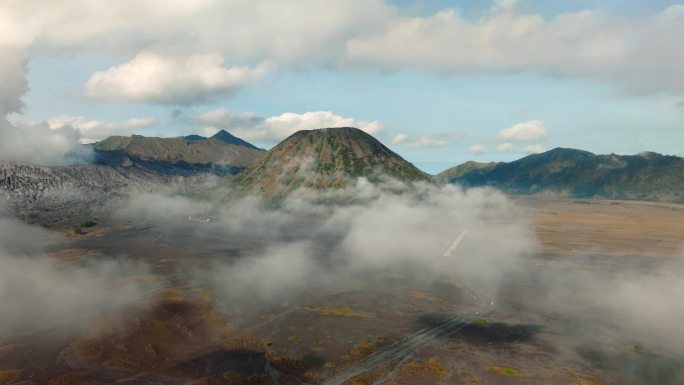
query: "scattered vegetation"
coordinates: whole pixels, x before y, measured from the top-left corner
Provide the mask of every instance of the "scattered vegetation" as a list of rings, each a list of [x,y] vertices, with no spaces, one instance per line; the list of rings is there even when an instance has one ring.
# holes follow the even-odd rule
[[[93,220],[87,220],[89,221],[84,221],[79,223],[74,229],[74,233],[77,234],[84,234],[84,229],[96,226],[97,224],[98,223]]]
[[[262,384],[267,383],[270,379],[266,373],[262,374],[244,375],[236,371],[227,371],[222,374],[223,379],[227,381],[228,384],[251,385],[258,385]]]
[[[272,357],[270,361],[272,366],[284,373],[309,380],[314,380],[320,375],[311,366],[310,364],[304,361],[288,357]]]
[[[366,357],[376,352],[377,350],[376,346],[366,338],[355,345],[352,349],[349,355],[352,359],[357,359]]]
[[[493,365],[492,364],[489,368],[490,371],[503,375],[507,376],[514,377],[520,376],[520,372],[517,369],[509,367]]]
[[[473,322],[474,324],[479,326],[483,326],[487,324],[487,321],[483,319],[478,319]]]
[[[437,302],[441,301],[437,298],[428,294],[428,293],[421,291],[415,291],[411,293],[411,298],[415,300],[423,300],[431,302]]]
[[[315,313],[320,315],[329,316],[347,317],[354,318],[360,318],[367,319],[371,318],[370,314],[366,311],[354,310],[351,306],[339,307],[335,308],[333,307],[307,306],[306,309],[309,312]]]
[[[642,354],[645,353],[645,347],[640,343],[636,343],[634,346],[634,352],[638,354]]]
[[[429,376],[444,377],[447,373],[447,369],[444,367],[442,362],[438,359],[434,357],[430,357],[427,361],[417,362],[412,362],[405,364],[402,368],[402,372],[408,375],[417,376]]]
[[[11,370],[4,370],[0,371],[0,385],[8,385],[13,383],[17,380],[18,380],[22,373],[22,370],[18,369],[13,369]]]
[[[376,371],[372,372],[366,372],[358,375],[350,379],[346,384],[353,385],[371,385],[381,378],[384,373],[383,371]]]

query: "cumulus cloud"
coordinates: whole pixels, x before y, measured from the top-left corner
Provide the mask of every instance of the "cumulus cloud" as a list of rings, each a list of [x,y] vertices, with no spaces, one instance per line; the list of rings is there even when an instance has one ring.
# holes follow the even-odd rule
[[[473,145],[469,147],[469,152],[474,155],[480,155],[485,153],[486,152],[486,148],[484,146],[480,145]]]
[[[337,56],[348,37],[363,31],[374,30],[397,11],[382,0],[354,0],[324,4],[315,0],[304,0],[288,4],[275,0],[265,0],[258,4],[244,1],[188,0],[145,0],[139,1],[125,0],[107,5],[84,0],[68,0],[53,6],[38,0],[28,0],[3,5],[0,13],[12,22],[11,35],[23,41],[40,43],[40,48],[44,50],[132,53],[152,48],[171,53],[196,53],[219,52],[228,57],[243,60],[255,60],[272,59],[279,63],[301,64],[312,57],[323,58]],[[22,22],[29,19],[32,23]],[[73,23],[76,18],[80,23]]]
[[[534,154],[544,152],[545,150],[543,146],[539,144],[532,144],[523,148],[523,152],[529,154]]]
[[[497,151],[500,152],[508,152],[512,150],[513,150],[514,147],[512,143],[503,143],[497,146]]]
[[[508,128],[502,129],[499,133],[498,137],[503,140],[528,141],[536,140],[547,136],[547,130],[544,126],[543,122],[539,120],[532,120],[524,122],[518,123]]]
[[[120,123],[111,123],[88,119],[82,116],[76,116],[63,115],[51,118],[47,122],[50,129],[55,130],[60,130],[69,127],[77,130],[80,134],[79,143],[91,143],[105,138],[112,135],[129,135],[140,132],[138,130],[156,125],[156,120],[150,117],[136,118],[132,118]]]
[[[66,126],[51,129],[47,123],[29,124],[21,124],[15,125],[5,121],[0,121],[0,152],[3,160],[23,161],[35,164],[54,165],[72,164],[90,162],[92,155],[92,151],[79,144],[81,137],[80,131],[70,126]]]
[[[510,0],[496,1],[491,10],[476,18],[467,18],[457,11],[448,9],[426,16],[414,16],[383,0],[356,0],[326,4],[311,0],[287,4],[274,0],[256,3],[237,1],[226,2],[207,0],[192,2],[176,0],[169,3],[152,0],[134,2],[127,0],[105,5],[81,0],[69,0],[53,6],[37,0],[1,4],[3,41],[25,47],[33,45],[42,52],[64,51],[132,55],[148,49],[176,57],[201,57],[211,51],[242,64],[269,60],[280,65],[295,67],[323,65],[328,68],[417,69],[453,74],[529,72],[600,81],[629,92],[684,92],[683,60],[684,42],[671,37],[684,35],[684,5],[673,5],[657,13],[628,16],[611,15],[602,10],[584,10],[562,13],[550,18],[537,13],[524,13]],[[205,67],[221,73],[221,59],[208,59]],[[111,96],[124,97],[110,89]]]
[[[408,138],[409,137],[405,134],[401,133],[392,138],[392,143],[398,145],[400,145],[406,142]]]
[[[232,94],[241,88],[262,78],[268,73],[270,65],[264,62],[253,68],[242,66],[228,68],[224,66],[224,60],[221,54],[198,54],[186,56],[165,55],[144,51],[128,62],[94,74],[90,77],[85,86],[85,94],[88,98],[97,100],[146,102],[185,105],[209,101],[216,96]]]
[[[384,127],[377,121],[360,121],[350,117],[344,117],[329,111],[317,111],[301,113],[288,112],[278,115],[264,118],[250,113],[237,113],[224,109],[218,109],[201,114],[196,118],[198,122],[210,126],[211,130],[222,129],[228,130],[233,134],[244,139],[271,142],[277,142],[300,130],[308,130],[331,127],[356,127],[372,135],[378,134]]]
[[[667,92],[681,93],[684,89],[684,58],[679,53],[684,51],[684,41],[670,37],[684,35],[684,5],[674,5],[657,14],[622,17],[607,14],[601,11],[585,10],[560,14],[549,20],[538,14],[522,14],[504,7],[475,20],[468,20],[455,10],[445,10],[428,17],[399,17],[392,20],[387,27],[374,34],[365,34],[351,39],[347,44],[348,59],[356,65],[379,67],[385,69],[415,68],[444,73],[505,73],[513,71],[532,71],[543,74],[595,80],[611,84],[630,93]],[[505,5],[511,2],[498,2]]]
[[[20,112],[23,107],[22,97],[28,90],[26,75],[27,56],[23,49],[10,46],[2,46],[0,40],[0,46],[4,53],[0,59],[0,114],[0,152],[2,159],[51,164],[56,163],[69,163],[82,160],[89,155],[77,146],[80,135],[78,131],[70,127],[63,127],[52,130],[46,123],[17,125],[9,122],[7,118],[8,114]]]

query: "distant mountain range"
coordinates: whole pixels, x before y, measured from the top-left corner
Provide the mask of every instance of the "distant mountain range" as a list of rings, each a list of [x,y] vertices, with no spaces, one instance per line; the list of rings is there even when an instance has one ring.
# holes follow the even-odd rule
[[[94,164],[81,164],[66,166],[48,166],[0,160],[0,192],[8,197],[18,215],[30,221],[36,220],[44,224],[52,222],[63,222],[89,215],[110,198],[127,195],[134,191],[154,191],[162,189],[188,189],[210,177],[228,178],[255,163],[267,152],[223,131],[209,138],[194,135],[186,137],[168,138],[145,137],[137,135],[129,137],[114,136],[90,145],[94,154]]]
[[[574,197],[601,197],[615,199],[656,200],[684,202],[684,159],[676,156],[668,156],[650,152],[627,156],[613,154],[607,155],[598,155],[585,151],[563,148],[557,148],[543,153],[531,155],[512,162],[490,163],[468,162],[449,169],[435,176],[435,181],[460,184],[467,187],[490,186],[512,193],[521,194],[528,194],[540,192],[550,192],[564,194]]]
[[[130,167],[135,165],[153,169],[166,169],[170,167],[176,169],[200,171],[209,170],[216,173],[233,175],[248,167],[254,165],[266,152],[245,141],[230,134],[223,129],[209,139],[195,134],[185,137],[167,138],[147,137],[136,135],[129,137],[113,136],[92,145],[95,152],[95,163],[113,166]]]
[[[372,136],[360,129],[348,127],[298,131],[273,148],[255,165],[240,173],[231,180],[231,184],[239,190],[246,193],[258,193],[268,198],[282,196],[301,187],[320,189],[346,187],[354,178],[365,177],[371,181],[375,181],[385,175],[404,181],[428,180],[429,176],[388,148]]]
[[[559,148],[510,162],[489,163],[467,162],[431,177],[392,151],[372,136],[356,128],[345,127],[298,131],[269,151],[265,151],[222,130],[210,138],[195,135],[173,138],[157,138],[134,135],[130,137],[111,137],[91,145],[95,156],[95,163],[69,166],[44,166],[0,160],[0,192],[5,194],[22,217],[38,216],[42,224],[47,214],[54,222],[77,216],[109,197],[126,196],[132,191],[152,191],[170,188],[192,190],[199,183],[210,178],[219,178],[218,187],[241,195],[256,194],[268,200],[279,199],[300,188],[316,190],[344,188],[361,176],[374,183],[385,175],[404,182],[425,181],[435,183],[452,183],[470,187],[490,186],[513,194],[529,194],[543,192],[558,193],[573,197],[593,197],[684,202],[684,159],[650,152],[631,156],[609,155],[596,155],[586,151]]]

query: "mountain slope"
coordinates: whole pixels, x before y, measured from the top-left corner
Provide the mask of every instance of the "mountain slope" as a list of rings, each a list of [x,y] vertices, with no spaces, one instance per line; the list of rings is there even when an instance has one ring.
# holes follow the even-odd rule
[[[509,192],[526,194],[544,191],[566,194],[577,197],[601,197],[617,199],[633,199],[675,201],[684,201],[684,159],[674,156],[667,156],[655,153],[645,153],[629,156],[611,155],[596,155],[592,153],[573,149],[558,148],[539,154],[531,155],[509,163],[501,163],[491,168],[472,170],[451,178],[447,178],[448,182],[461,184],[467,186],[492,186]]]
[[[16,213],[25,218],[36,218],[42,223],[59,223],[99,210],[111,198],[125,196],[135,191],[151,191],[188,188],[213,176],[231,176],[256,162],[265,152],[225,132],[220,132],[212,138],[206,138],[196,135],[174,138],[149,138],[135,135],[131,137],[111,137],[92,145],[96,164],[81,164],[66,166],[45,166],[0,160],[0,196],[6,196]]]
[[[494,168],[500,162],[493,162],[483,163],[472,161],[468,161],[462,164],[448,169],[439,174],[435,175],[434,179],[438,182],[447,183],[451,183],[466,174],[476,171],[487,172]]]
[[[361,130],[349,127],[298,131],[273,148],[255,165],[234,177],[230,182],[239,190],[245,192],[258,192],[267,197],[281,196],[300,187],[320,189],[342,187],[348,185],[350,178],[365,177],[372,181],[386,175],[404,181],[428,180],[428,176],[385,146],[375,138]]]
[[[149,168],[170,167],[197,169],[207,169],[212,168],[233,174],[256,163],[265,152],[247,142],[235,137],[223,130],[210,138],[206,138],[196,135],[191,135],[186,137],[166,138],[147,137],[136,135],[129,137],[113,136],[92,145],[96,155],[96,162],[102,164],[127,167],[137,163],[148,166]]]
[[[31,222],[37,221],[45,225],[59,225],[88,218],[107,204],[109,199],[126,196],[135,191],[152,191],[185,188],[207,179],[210,173],[196,173],[185,170],[181,172],[172,169],[168,174],[135,165],[128,167],[119,167],[89,164],[66,166],[42,166],[19,162],[0,160],[0,198],[6,198],[17,215]]]
[[[240,138],[236,137],[224,130],[221,130],[210,138],[226,143],[249,148],[256,150],[263,151],[263,150]]]

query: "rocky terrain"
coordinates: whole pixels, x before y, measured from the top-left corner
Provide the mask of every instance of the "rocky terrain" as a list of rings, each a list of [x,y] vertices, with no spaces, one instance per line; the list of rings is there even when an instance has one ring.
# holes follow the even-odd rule
[[[195,135],[187,137],[169,138],[144,137],[136,135],[129,137],[111,137],[92,145],[94,164],[80,164],[64,166],[48,166],[0,160],[0,192],[7,198],[18,215],[31,222],[36,221],[44,224],[77,222],[93,215],[111,198],[125,196],[134,191],[174,190],[187,188],[215,177],[222,178],[230,177],[256,162],[266,152],[226,132],[221,131],[209,139]]]
[[[41,166],[18,162],[0,161],[0,191],[8,201],[18,216],[30,222],[37,222],[47,225],[51,223],[77,221],[90,216],[111,198],[125,196],[134,191],[149,191],[181,188],[206,180],[213,175],[207,172],[174,174],[173,170],[163,173],[158,170],[138,166],[126,167],[118,167],[99,165]]]

